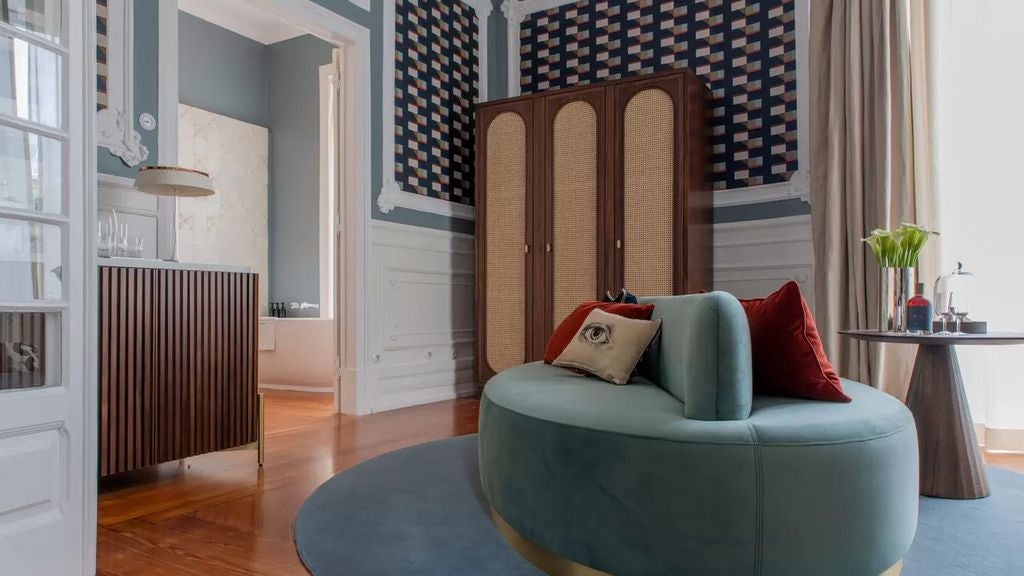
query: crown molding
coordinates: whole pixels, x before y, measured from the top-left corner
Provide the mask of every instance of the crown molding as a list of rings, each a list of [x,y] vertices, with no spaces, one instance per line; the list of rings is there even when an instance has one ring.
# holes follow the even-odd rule
[[[510,10],[514,10],[520,13],[524,16],[530,14],[550,9],[577,2],[579,0],[506,0],[503,4],[504,11],[504,4],[510,4]]]

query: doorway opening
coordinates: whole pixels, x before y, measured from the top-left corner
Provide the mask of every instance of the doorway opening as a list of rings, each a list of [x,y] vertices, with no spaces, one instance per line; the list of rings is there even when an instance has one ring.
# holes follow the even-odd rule
[[[357,318],[346,315],[345,298],[359,293],[362,258],[345,258],[361,252],[363,219],[369,217],[361,191],[368,187],[368,156],[352,143],[370,115],[360,113],[368,103],[369,75],[363,71],[368,58],[368,31],[330,12],[299,0],[225,1],[178,0],[178,164],[210,172],[219,191],[214,197],[178,200],[178,258],[183,261],[243,264],[260,273],[259,388],[331,394],[338,412],[357,413]]]
[[[309,0],[179,0],[177,10],[160,6],[160,162],[207,170],[214,180],[215,203],[203,205],[196,199],[178,199],[172,223],[176,231],[173,242],[180,265],[247,257],[236,264],[262,271],[260,317],[275,328],[271,345],[261,329],[257,344],[298,368],[319,370],[316,381],[274,382],[272,364],[259,363],[261,388],[285,400],[277,414],[289,414],[288,396],[302,393],[302,403],[312,404],[315,418],[336,418],[333,412],[362,413],[359,377],[365,312],[353,304],[365,297],[365,255],[370,215],[370,152],[363,143],[370,141],[370,30]],[[264,481],[251,451],[219,451],[129,472],[104,487],[117,489],[144,483],[161,490],[186,491],[202,500],[204,489]],[[158,503],[140,487],[97,501],[95,490],[90,496],[93,511],[98,508],[101,534],[114,538],[114,524],[147,522]],[[259,88],[235,98],[208,89],[205,100],[187,88],[214,83],[253,81],[243,68],[262,75],[262,103],[239,109],[243,97],[260,96]],[[184,27],[218,37],[222,48],[188,52],[200,46]],[[249,54],[216,68],[213,64],[241,44],[253,49],[229,54]],[[269,446],[267,461],[293,450],[282,444]],[[318,55],[307,67],[290,65],[301,55]],[[270,100],[274,100],[282,122],[271,119]],[[298,238],[303,242],[274,245],[275,236],[288,240]],[[294,164],[275,164],[275,151]],[[203,521],[198,511],[181,522]],[[285,319],[270,313],[283,304]],[[316,444],[304,443],[311,455],[316,455]],[[262,213],[263,230],[253,230]],[[296,417],[295,424],[305,424],[309,416]],[[291,386],[295,391],[268,391]],[[169,36],[175,45],[163,46]],[[255,202],[262,189],[263,203]]]

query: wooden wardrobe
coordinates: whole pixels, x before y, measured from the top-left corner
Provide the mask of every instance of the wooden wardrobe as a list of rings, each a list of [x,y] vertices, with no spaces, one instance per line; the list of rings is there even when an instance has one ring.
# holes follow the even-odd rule
[[[481,384],[503,369],[542,358],[545,344],[554,327],[579,304],[625,288],[639,296],[681,294],[711,288],[711,205],[707,119],[708,88],[689,71],[679,70],[483,103],[477,107],[476,190],[476,374]]]

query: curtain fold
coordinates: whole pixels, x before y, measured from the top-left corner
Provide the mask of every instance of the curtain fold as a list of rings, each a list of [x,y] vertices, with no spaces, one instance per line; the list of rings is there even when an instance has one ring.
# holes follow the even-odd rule
[[[816,319],[827,354],[842,376],[871,384],[904,398],[913,358],[912,347],[872,345],[837,335],[844,328],[877,328],[880,282],[880,271],[862,240],[875,228],[891,228],[905,221],[932,226],[930,133],[925,0],[815,0],[810,6],[811,208],[815,261],[815,297]],[[921,277],[934,277],[927,249]]]

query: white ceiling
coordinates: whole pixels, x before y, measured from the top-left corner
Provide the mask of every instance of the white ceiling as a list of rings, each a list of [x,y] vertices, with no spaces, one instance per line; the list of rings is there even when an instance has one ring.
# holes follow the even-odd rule
[[[263,44],[268,45],[306,34],[306,32],[282,22],[254,8],[245,0],[178,0],[178,6],[180,10]]]

